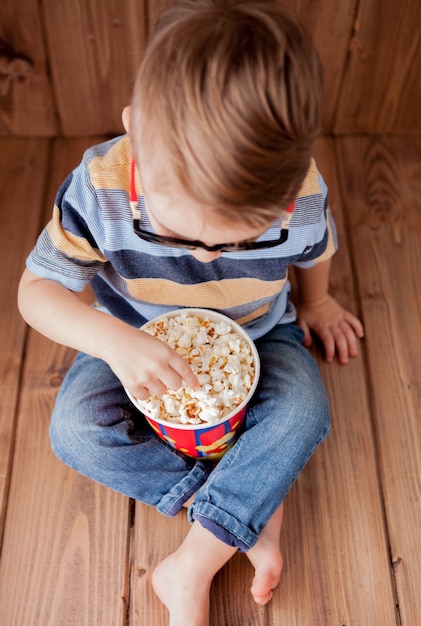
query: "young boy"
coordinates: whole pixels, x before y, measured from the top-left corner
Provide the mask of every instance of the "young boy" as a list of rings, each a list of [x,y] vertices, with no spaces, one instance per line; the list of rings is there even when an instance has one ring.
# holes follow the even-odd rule
[[[364,335],[360,322],[328,295],[329,264],[336,247],[333,221],[328,208],[326,187],[311,157],[312,142],[318,130],[321,94],[320,68],[316,52],[299,23],[273,2],[221,0],[190,0],[173,7],[163,17],[147,49],[138,74],[131,106],[123,111],[123,122],[128,134],[88,150],[82,162],[64,182],[58,194],[52,218],[29,257],[19,290],[20,309],[27,322],[52,339],[81,351],[60,389],[51,423],[51,445],[60,459],[86,476],[172,516],[187,506],[191,529],[179,549],[159,565],[153,576],[154,589],[170,611],[170,626],[206,626],[209,622],[209,590],[214,575],[237,550],[244,551],[256,569],[251,591],[257,603],[268,603],[279,580],[283,562],[279,547],[284,496],[330,428],[328,404],[316,364],[304,346],[311,345],[311,330],[321,338],[329,362],[337,355],[342,364],[357,353],[357,337]],[[159,440],[129,402],[122,385],[140,399],[180,387],[182,379],[193,388],[199,384],[187,362],[165,344],[136,328],[158,314],[187,305],[216,309],[243,324],[256,343],[262,362],[261,380],[238,441],[216,465],[186,457]],[[300,293],[297,312],[289,300],[288,266],[295,265]],[[96,306],[90,307],[74,294],[90,283],[96,295]]]

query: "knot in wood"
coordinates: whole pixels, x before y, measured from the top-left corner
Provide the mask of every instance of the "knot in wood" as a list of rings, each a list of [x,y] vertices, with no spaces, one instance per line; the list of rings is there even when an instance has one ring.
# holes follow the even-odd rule
[[[24,78],[32,71],[33,67],[32,61],[22,57],[12,57],[6,54],[0,54],[0,76],[6,77],[8,79],[20,79]]]
[[[377,222],[382,224],[387,223],[393,220],[393,210],[390,204],[382,203],[375,206],[373,212]]]
[[[49,380],[49,384],[50,386],[55,388],[60,386],[63,380],[64,376],[62,373],[58,372],[53,372],[50,376]]]

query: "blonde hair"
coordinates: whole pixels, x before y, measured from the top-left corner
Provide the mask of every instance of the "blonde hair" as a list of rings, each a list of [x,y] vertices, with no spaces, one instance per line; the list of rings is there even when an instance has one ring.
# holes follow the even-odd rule
[[[173,171],[185,190],[193,198],[212,208],[215,215],[227,221],[240,221],[251,226],[263,225],[275,220],[295,198],[308,170],[313,142],[319,128],[321,100],[321,70],[317,52],[298,19],[271,1],[247,0],[185,0],[174,5],[163,14],[147,47],[137,75],[133,97],[130,133],[134,146],[157,135],[163,143]]]

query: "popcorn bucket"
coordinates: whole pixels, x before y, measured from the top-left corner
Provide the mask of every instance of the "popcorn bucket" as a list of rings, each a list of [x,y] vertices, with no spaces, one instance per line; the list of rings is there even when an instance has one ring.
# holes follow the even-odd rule
[[[160,438],[179,451],[191,457],[210,460],[219,458],[232,446],[239,435],[246,413],[247,405],[254,393],[258,383],[260,372],[260,361],[255,345],[243,328],[231,319],[212,310],[192,308],[176,310],[152,320],[144,326],[148,327],[164,319],[168,319],[183,314],[191,315],[202,320],[207,319],[213,323],[228,322],[232,329],[249,347],[253,358],[254,378],[251,387],[241,403],[223,417],[212,423],[184,424],[168,420],[160,416],[147,415],[139,400],[134,397],[126,388],[126,392],[134,405],[145,417],[154,431]]]

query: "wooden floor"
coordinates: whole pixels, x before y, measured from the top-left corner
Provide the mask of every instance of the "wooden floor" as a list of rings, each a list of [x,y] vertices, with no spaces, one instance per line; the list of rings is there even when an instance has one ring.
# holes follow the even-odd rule
[[[335,261],[331,287],[339,299],[362,317],[367,331],[360,357],[347,366],[320,364],[332,404],[333,426],[329,439],[320,447],[286,498],[286,516],[282,541],[285,563],[283,580],[269,606],[257,607],[248,592],[253,572],[245,555],[238,555],[216,576],[212,596],[211,626],[421,626],[421,138],[397,137],[319,139],[315,156],[330,188],[331,202],[338,225],[341,247]],[[83,148],[97,140],[4,139],[0,140],[1,345],[0,374],[0,527],[3,539],[0,567],[0,623],[4,626],[165,626],[167,613],[152,593],[150,575],[156,563],[175,548],[189,528],[184,513],[169,521],[150,509],[89,481],[61,464],[51,452],[48,437],[49,414],[58,388],[74,354],[27,329],[16,309],[16,287],[26,256],[49,213],[56,187],[80,158]]]

